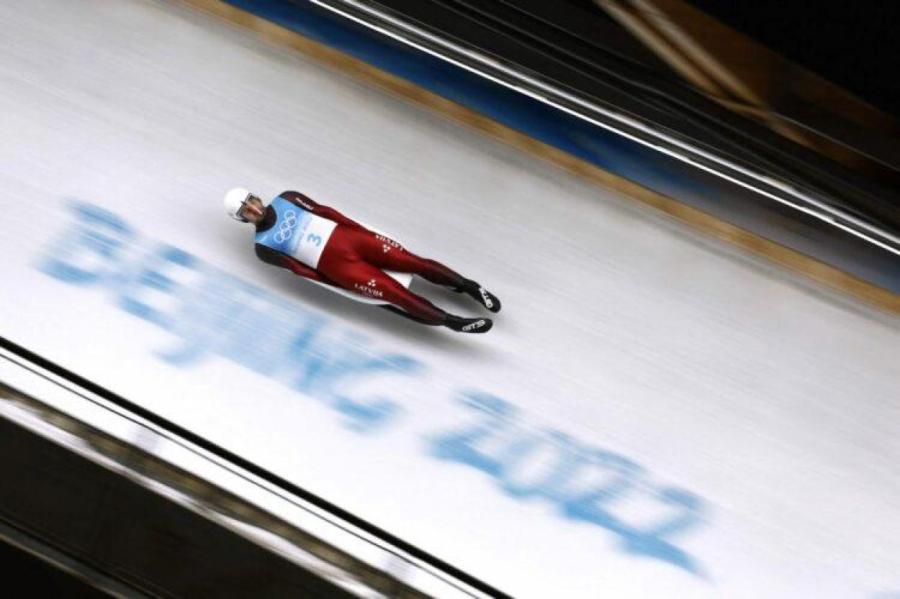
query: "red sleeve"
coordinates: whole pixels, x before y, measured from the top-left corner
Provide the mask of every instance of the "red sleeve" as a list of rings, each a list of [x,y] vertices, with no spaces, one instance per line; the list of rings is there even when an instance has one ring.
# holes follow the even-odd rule
[[[272,265],[288,269],[300,276],[325,283],[332,284],[317,271],[307,266],[295,259],[275,251],[261,244],[255,244],[256,255],[263,261]]]
[[[285,257],[285,267],[289,269],[296,274],[303,277],[325,283],[329,283],[329,281],[325,280],[317,271],[292,258]]]
[[[316,215],[333,221],[339,224],[361,229],[365,229],[365,227],[345,216],[338,211],[330,207],[319,204],[307,196],[295,191],[286,191],[279,196],[302,208]]]

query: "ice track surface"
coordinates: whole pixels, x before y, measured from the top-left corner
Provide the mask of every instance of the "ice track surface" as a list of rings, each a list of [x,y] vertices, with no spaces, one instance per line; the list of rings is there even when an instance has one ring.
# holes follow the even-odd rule
[[[867,597],[900,589],[900,336],[897,319],[795,279],[778,268],[707,239],[618,195],[585,184],[542,162],[256,39],[253,35],[173,3],[135,0],[1,0],[0,5],[0,177],[3,217],[0,325],[2,334],[519,597]],[[269,196],[293,187],[399,237],[411,250],[445,262],[495,291],[505,304],[492,333],[476,338],[419,326],[375,308],[353,303],[256,261],[250,234],[222,214],[220,194],[238,184]],[[415,281],[412,287],[458,313],[478,313],[475,304]]]

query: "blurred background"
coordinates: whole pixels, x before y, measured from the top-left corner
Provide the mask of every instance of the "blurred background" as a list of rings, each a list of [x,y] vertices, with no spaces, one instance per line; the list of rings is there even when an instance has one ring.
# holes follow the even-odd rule
[[[695,0],[115,0],[0,1],[0,183],[4,185],[0,321],[1,560],[32,595],[192,597],[890,597],[900,593],[900,362],[900,156],[893,4],[868,2],[832,7],[790,2],[733,5]],[[487,336],[465,336],[424,326],[339,296],[257,261],[249,233],[221,214],[221,195],[239,185],[267,199],[292,188],[392,235],[416,253],[437,259],[494,290],[505,305]],[[457,295],[415,281],[412,288],[457,313],[475,313]]]

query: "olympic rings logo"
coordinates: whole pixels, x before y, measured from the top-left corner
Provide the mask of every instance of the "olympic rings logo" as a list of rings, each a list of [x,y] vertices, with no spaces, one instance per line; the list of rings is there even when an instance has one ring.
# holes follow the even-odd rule
[[[280,243],[290,239],[293,234],[294,229],[297,227],[298,223],[296,212],[292,210],[288,210],[284,214],[283,218],[279,225],[279,229],[274,236],[275,240]]]

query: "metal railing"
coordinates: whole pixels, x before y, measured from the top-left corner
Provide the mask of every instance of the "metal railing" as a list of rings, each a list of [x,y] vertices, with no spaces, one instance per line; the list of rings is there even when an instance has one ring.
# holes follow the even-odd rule
[[[900,236],[845,209],[794,182],[780,179],[746,164],[741,164],[707,149],[597,100],[585,98],[559,86],[538,74],[530,72],[417,24],[371,0],[309,0],[314,4],[419,50],[597,126],[798,211],[892,253],[900,257]]]

